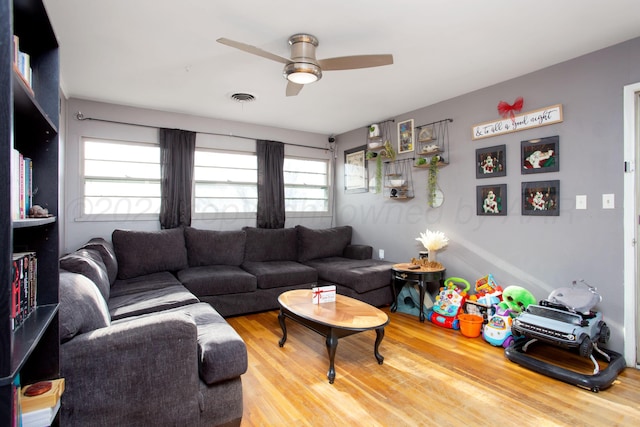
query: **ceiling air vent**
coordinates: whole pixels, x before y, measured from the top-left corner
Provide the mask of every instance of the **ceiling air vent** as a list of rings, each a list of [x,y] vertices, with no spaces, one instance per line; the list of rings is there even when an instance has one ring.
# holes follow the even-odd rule
[[[234,100],[241,103],[254,101],[256,99],[254,95],[247,93],[234,93],[229,97]]]

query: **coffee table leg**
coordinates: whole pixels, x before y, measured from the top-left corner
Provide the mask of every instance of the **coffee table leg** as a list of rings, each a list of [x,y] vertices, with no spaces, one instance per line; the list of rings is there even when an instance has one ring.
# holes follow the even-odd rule
[[[336,351],[338,343],[338,338],[334,334],[333,328],[332,327],[327,335],[326,341],[326,345],[328,352],[330,365],[329,363],[329,370],[327,374],[328,379],[330,384],[333,384],[336,375],[335,368],[334,364]]]
[[[380,328],[376,328],[376,339],[374,347],[374,354],[379,364],[383,364],[384,358],[379,352],[379,346],[382,341],[384,337],[384,327]]]
[[[279,342],[279,347],[283,347],[286,341],[287,337],[287,332],[285,322],[285,317],[282,311],[281,309],[278,318],[281,328],[283,332],[283,336]]]

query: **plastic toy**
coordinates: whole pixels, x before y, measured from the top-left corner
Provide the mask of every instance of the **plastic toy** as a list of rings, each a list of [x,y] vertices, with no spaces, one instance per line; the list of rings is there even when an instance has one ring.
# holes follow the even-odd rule
[[[476,294],[483,294],[487,293],[490,294],[496,292],[500,288],[494,278],[492,274],[489,274],[477,280],[475,284],[475,290]]]
[[[461,311],[465,301],[470,285],[466,280],[456,277],[452,277],[445,280],[444,285],[440,290],[440,292],[435,301],[433,306],[429,312],[427,319],[438,326],[459,330],[459,324],[458,315]]]
[[[511,309],[503,309],[496,305],[493,314],[489,316],[488,321],[484,326],[482,334],[484,339],[493,346],[501,346],[505,348],[512,344],[514,340],[512,333],[512,324]]]
[[[625,362],[621,355],[615,352],[598,348],[598,344],[604,344],[609,340],[610,331],[603,319],[602,313],[590,311],[601,299],[595,288],[581,281],[587,288],[578,288],[574,280],[572,288],[561,288],[552,292],[547,300],[540,301],[540,304],[532,304],[513,321],[512,332],[516,338],[523,337],[505,350],[505,354],[510,360],[541,373],[563,381],[590,389],[595,392],[612,384],[620,371],[624,369]],[[565,349],[577,351],[580,356],[589,358],[594,364],[593,375],[586,375],[545,362],[525,354],[529,346],[538,341],[545,342]],[[608,366],[601,371],[594,355],[595,349],[595,355],[609,362]]]
[[[511,310],[511,316],[516,317],[522,312],[531,304],[536,304],[537,301],[533,294],[524,288],[518,286],[510,285],[503,290],[502,297],[502,302],[499,304],[500,308]]]

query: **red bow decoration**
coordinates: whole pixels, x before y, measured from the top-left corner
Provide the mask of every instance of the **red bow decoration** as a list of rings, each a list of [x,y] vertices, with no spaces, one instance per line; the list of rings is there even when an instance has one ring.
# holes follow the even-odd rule
[[[522,97],[518,97],[513,104],[509,104],[503,101],[500,101],[497,107],[497,109],[500,115],[505,118],[509,117],[513,120],[515,120],[515,113],[519,113],[522,110],[524,101]]]

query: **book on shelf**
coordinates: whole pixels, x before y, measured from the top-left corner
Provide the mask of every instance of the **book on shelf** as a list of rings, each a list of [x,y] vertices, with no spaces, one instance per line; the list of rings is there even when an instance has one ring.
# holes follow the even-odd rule
[[[30,55],[20,50],[19,41],[19,37],[14,34],[13,41],[13,57],[14,67],[18,74],[25,84],[33,96],[32,82],[33,78],[32,75],[32,71]]]
[[[11,158],[11,197],[12,219],[15,220],[28,218],[30,209],[33,205],[33,162],[31,158],[25,156],[17,150],[13,148]]]
[[[11,291],[12,297],[11,320],[12,326],[14,330],[20,326],[26,320],[36,307],[37,301],[37,258],[35,252],[22,252],[18,253],[14,253],[11,266],[12,272],[12,282]]]
[[[34,384],[22,386],[20,390],[19,403],[21,414],[21,423],[23,427],[37,427],[50,426],[54,419],[60,407],[60,399],[65,387],[65,381],[63,377],[58,379],[49,381],[44,381]],[[31,390],[41,394],[32,395]]]
[[[12,389],[11,390],[13,397],[13,405],[11,409],[12,410],[11,425],[13,427],[19,427],[21,424],[21,419],[20,396],[20,375],[19,373],[15,376],[11,385]]]

